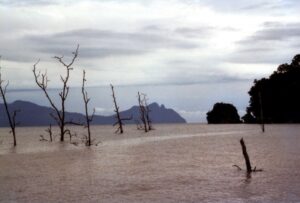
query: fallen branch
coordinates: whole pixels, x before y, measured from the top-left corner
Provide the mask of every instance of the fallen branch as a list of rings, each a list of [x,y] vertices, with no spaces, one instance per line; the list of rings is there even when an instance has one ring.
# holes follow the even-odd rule
[[[237,168],[238,170],[242,170],[242,168],[237,165],[232,165],[232,166]]]

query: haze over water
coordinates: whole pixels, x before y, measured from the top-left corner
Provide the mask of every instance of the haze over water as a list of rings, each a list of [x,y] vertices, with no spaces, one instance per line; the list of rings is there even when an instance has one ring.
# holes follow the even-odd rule
[[[136,126],[125,125],[125,135],[114,135],[112,126],[93,126],[93,137],[102,142],[97,146],[89,148],[82,145],[75,146],[67,142],[59,144],[57,136],[55,143],[39,142],[39,135],[44,134],[44,128],[18,128],[18,144],[16,148],[11,147],[12,138],[7,128],[0,128],[0,202],[300,202],[300,149],[299,125],[266,125],[266,133],[261,133],[259,125],[185,125],[155,125],[155,130],[146,134],[141,131],[136,130]],[[262,168],[264,172],[252,173],[251,178],[245,174],[245,165],[239,141],[240,137],[244,138],[253,167]],[[237,170],[232,164],[238,164],[244,171]],[[73,128],[80,135],[84,131],[80,128]]]

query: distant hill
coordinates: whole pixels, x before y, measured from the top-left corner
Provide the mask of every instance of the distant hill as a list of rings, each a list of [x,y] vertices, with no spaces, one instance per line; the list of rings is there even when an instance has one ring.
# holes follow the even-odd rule
[[[55,115],[53,108],[42,106],[30,102],[24,101],[16,101],[8,105],[11,111],[16,110],[21,110],[17,115],[17,122],[19,122],[21,126],[48,126],[49,124],[56,125],[55,121],[50,115],[51,113]],[[152,123],[186,123],[185,119],[180,116],[177,112],[172,109],[168,109],[163,105],[159,106],[156,102],[149,105],[150,113],[149,113]],[[129,109],[121,112],[120,113],[122,117],[129,117],[132,115],[133,119],[124,123],[128,123],[126,124],[132,123],[132,124],[136,123],[139,119],[139,106],[134,106]],[[92,124],[97,125],[112,125],[116,121],[114,115],[108,116],[95,115]],[[72,120],[74,122],[84,122],[85,118],[83,114],[67,112],[66,117],[68,121]],[[1,102],[0,107],[0,127],[8,127],[8,122],[7,117],[4,110],[4,106]]]

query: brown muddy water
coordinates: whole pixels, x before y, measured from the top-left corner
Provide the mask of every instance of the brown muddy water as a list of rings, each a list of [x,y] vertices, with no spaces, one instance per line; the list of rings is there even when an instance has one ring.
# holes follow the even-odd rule
[[[102,202],[204,202],[230,202],[234,203],[243,202],[300,202],[300,125],[267,125],[265,133],[261,133],[259,126],[255,125],[198,125],[187,124],[183,125],[156,125],[155,130],[148,133],[137,131],[135,126],[125,126],[125,135],[117,135],[113,133],[114,129],[110,126],[93,126],[92,132],[94,137],[101,142],[98,146],[86,147],[81,144],[76,146],[67,142],[60,144],[58,137],[54,143],[39,141],[39,135],[44,134],[44,128],[17,128],[18,144],[16,148],[11,147],[12,143],[12,138],[7,128],[0,128],[0,202]],[[236,164],[245,169],[243,156],[239,142],[240,137],[244,138],[253,167],[262,168],[263,172],[252,173],[251,177],[246,175],[245,171],[240,171],[231,165]],[[79,136],[85,131],[78,127],[72,128]]]

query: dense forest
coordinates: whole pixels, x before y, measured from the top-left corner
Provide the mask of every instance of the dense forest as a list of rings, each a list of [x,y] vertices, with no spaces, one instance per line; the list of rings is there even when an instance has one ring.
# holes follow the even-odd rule
[[[247,113],[241,118],[247,123],[256,123],[261,122],[270,123],[300,123],[300,99],[299,95],[300,91],[300,54],[295,56],[290,64],[282,64],[267,78],[263,78],[259,80],[255,80],[254,83],[249,92],[250,98],[249,106],[247,108]]]

